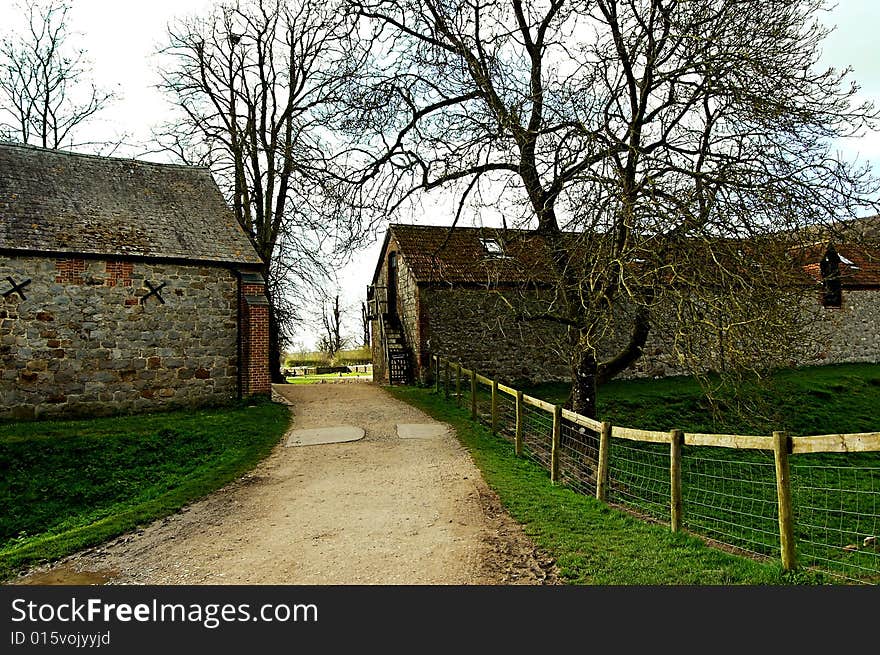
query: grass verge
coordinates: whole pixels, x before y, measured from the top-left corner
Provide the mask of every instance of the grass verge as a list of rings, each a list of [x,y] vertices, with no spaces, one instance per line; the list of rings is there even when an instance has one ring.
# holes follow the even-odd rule
[[[467,409],[459,409],[428,389],[405,387],[388,387],[390,393],[454,427],[460,440],[468,449],[487,482],[498,494],[503,504],[538,546],[556,559],[562,578],[572,584],[621,585],[751,585],[816,584],[825,582],[820,574],[803,572],[786,573],[776,561],[758,561],[709,547],[701,540],[685,533],[673,533],[666,527],[645,522],[613,507],[564,487],[551,485],[547,473],[532,461],[515,458],[509,442],[492,435],[488,429],[471,421]]]
[[[57,558],[99,543],[178,510],[187,503],[221,487],[255,466],[277,444],[290,422],[287,407],[264,401],[228,408],[70,421],[54,421],[0,424],[0,506],[5,507],[0,519],[0,580],[7,579],[29,565]]]

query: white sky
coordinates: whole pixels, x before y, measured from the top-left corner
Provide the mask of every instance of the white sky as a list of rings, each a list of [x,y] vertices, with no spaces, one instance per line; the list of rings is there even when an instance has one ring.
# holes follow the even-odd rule
[[[213,4],[213,0],[74,0],[70,28],[82,35],[82,44],[93,63],[93,77],[99,86],[117,89],[123,98],[103,113],[94,126],[102,138],[127,132],[134,142],[148,142],[151,126],[161,123],[169,107],[156,88],[156,50],[164,43],[167,23],[174,18],[194,14]],[[841,0],[823,20],[837,27],[823,47],[823,62],[834,67],[853,66],[853,78],[861,87],[861,94],[880,105],[880,40],[875,36],[880,22],[880,2],[876,0]],[[351,263],[339,272],[339,284],[344,303],[355,308],[350,320],[353,336],[359,336],[359,306],[375,267],[379,242],[354,255]],[[846,152],[874,163],[875,168],[880,168],[880,133],[862,139]],[[14,0],[0,0],[0,33],[19,19]],[[450,218],[441,209],[429,210],[418,219],[422,223],[449,224]],[[316,334],[308,329],[301,335],[307,346],[311,346]],[[132,157],[138,150],[117,153]]]

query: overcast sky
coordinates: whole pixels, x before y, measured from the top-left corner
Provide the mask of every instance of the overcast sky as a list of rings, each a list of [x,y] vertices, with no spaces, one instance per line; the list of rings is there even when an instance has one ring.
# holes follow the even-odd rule
[[[134,142],[148,142],[151,127],[161,122],[169,107],[156,89],[156,51],[164,42],[167,23],[175,18],[197,13],[214,4],[213,0],[146,0],[142,2],[111,0],[74,0],[71,28],[82,35],[82,43],[93,63],[94,77],[99,86],[117,88],[122,98],[101,115],[100,124],[94,125],[105,139],[109,135],[127,133]],[[822,54],[825,64],[836,67],[853,66],[853,79],[861,86],[861,94],[880,105],[880,42],[876,35],[880,17],[880,0],[840,0],[837,6],[822,16],[825,23],[835,26],[835,30],[826,42]],[[378,254],[378,242],[356,255],[352,263],[340,271],[339,284],[346,303],[357,307],[371,278]],[[860,140],[848,153],[873,162],[880,169],[880,134]],[[0,33],[9,25],[19,20],[13,0],[0,0]],[[430,209],[419,221],[425,223],[448,224],[450,219],[438,210],[432,217]],[[314,339],[314,333],[306,332],[302,336],[308,346]],[[353,323],[354,335],[358,334],[358,319],[355,315]],[[126,151],[125,156],[131,156],[136,151]]]

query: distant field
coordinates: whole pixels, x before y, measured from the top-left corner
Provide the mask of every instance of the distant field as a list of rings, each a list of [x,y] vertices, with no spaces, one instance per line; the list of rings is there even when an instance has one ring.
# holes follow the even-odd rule
[[[358,373],[329,373],[331,374],[311,375],[303,375],[287,377],[287,382],[291,384],[313,384],[337,382],[341,380],[348,380],[352,379],[363,380],[372,380],[372,374]]]

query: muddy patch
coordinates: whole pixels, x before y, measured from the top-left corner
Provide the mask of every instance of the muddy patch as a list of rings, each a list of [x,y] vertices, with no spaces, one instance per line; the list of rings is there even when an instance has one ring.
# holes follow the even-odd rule
[[[76,569],[72,564],[61,564],[53,568],[43,571],[36,571],[18,581],[13,580],[8,584],[15,584],[31,586],[38,585],[74,585],[78,586],[95,585],[105,585],[120,575],[118,571],[109,569],[93,571]]]

